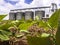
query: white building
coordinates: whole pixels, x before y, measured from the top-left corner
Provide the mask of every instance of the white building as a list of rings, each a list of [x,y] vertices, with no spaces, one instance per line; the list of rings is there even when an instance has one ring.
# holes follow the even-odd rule
[[[51,6],[36,7],[29,8],[19,9],[11,10],[9,14],[9,19],[12,20],[21,20],[24,16],[25,21],[26,20],[32,19],[35,20],[36,16],[38,16],[40,20],[41,19],[46,19],[50,17],[55,10],[56,12],[57,6],[55,3],[52,3]]]

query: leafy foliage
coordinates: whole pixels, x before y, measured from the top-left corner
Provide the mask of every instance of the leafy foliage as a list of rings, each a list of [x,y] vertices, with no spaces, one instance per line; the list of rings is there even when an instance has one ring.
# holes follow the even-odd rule
[[[58,26],[56,34],[56,41],[57,45],[60,45],[60,14],[59,12],[58,22]]]
[[[38,29],[40,30],[40,27],[44,27],[43,28],[47,30],[47,29],[51,29],[52,30],[58,26],[57,38],[56,38],[57,40],[58,38],[57,42],[58,42],[58,39],[59,41],[58,37],[60,36],[59,33],[60,35],[60,30],[59,32],[60,27],[60,23],[59,21],[59,25],[58,25],[58,21],[59,18],[60,19],[60,18],[57,17],[59,17],[60,12],[59,14],[60,10],[60,9],[58,10],[52,14],[52,15],[48,21],[38,20],[33,20],[35,21],[31,20],[26,20],[28,21],[20,20],[11,20],[7,21],[9,20],[5,21],[2,21],[2,20],[5,16],[6,15],[2,16],[1,15],[0,22],[0,39],[1,41],[5,41],[9,40],[9,36],[13,34],[11,33],[14,32],[14,33],[18,31],[12,31],[12,32],[7,28],[14,27],[14,26],[18,28],[16,29],[19,30],[21,33],[22,31],[23,30],[28,30],[28,28],[34,24],[37,24],[39,27]],[[49,37],[50,36],[50,32],[49,34],[44,33],[40,35],[38,34],[37,33],[38,36],[33,37],[35,36],[27,36],[28,43],[31,45],[52,45],[52,42]],[[23,36],[20,34],[16,36],[18,37],[22,36],[21,37]],[[33,32],[35,33],[34,34],[36,33],[34,32],[38,32],[38,30]],[[28,34],[28,32],[24,31],[24,32]],[[55,36],[54,34],[53,36]],[[35,26],[36,26],[37,25],[35,25]],[[60,42],[59,43],[60,45]]]
[[[35,37],[27,36],[27,38],[29,45],[52,45],[52,43],[50,39],[49,41],[49,37],[41,38],[43,37]]]
[[[7,16],[5,15],[0,15],[0,21],[5,17]]]
[[[6,30],[8,26],[7,26],[7,23],[5,24],[5,23],[2,23],[3,18],[7,15],[0,15],[0,41],[6,41],[6,40],[9,40],[9,35],[11,34],[8,30]],[[6,27],[7,26],[7,27]]]
[[[19,25],[19,28],[22,30],[27,30],[30,26],[34,24],[34,21],[28,21],[30,20],[26,21],[23,23]]]
[[[60,12],[60,9],[53,13],[49,20],[46,22],[44,21],[39,22],[39,26],[41,26],[44,27],[45,29],[48,28],[52,30],[52,39],[53,39],[53,44],[57,43],[55,42],[55,35],[53,34],[53,30],[54,28],[57,28],[57,25],[58,25],[58,18],[60,13],[59,12]],[[36,44],[36,45],[39,45],[39,43],[33,41],[37,41],[42,43],[41,41],[44,41],[42,40],[40,41],[39,39],[35,40],[37,38],[35,37],[35,39],[33,40],[34,37],[33,38],[31,38],[29,36],[28,41],[30,45],[35,45]],[[46,42],[46,45],[47,45],[46,40],[45,40],[45,43],[43,42],[43,44],[40,45],[45,45]],[[60,41],[58,41],[60,45]],[[57,34],[58,36],[59,34]],[[31,39],[29,40],[29,38]],[[58,40],[60,40],[57,38]],[[60,30],[60,27],[59,27]],[[59,31],[60,34],[60,31]],[[47,41],[48,42],[49,40]],[[60,22],[59,22],[60,23]],[[48,38],[47,38],[48,39]],[[32,40],[32,41],[31,41]],[[39,40],[39,41],[38,41]],[[49,44],[48,44],[49,45]],[[51,44],[50,45],[51,45]]]
[[[60,14],[60,9],[56,11],[52,14],[52,15],[48,21],[49,25],[52,27],[57,27],[58,22],[59,12]]]

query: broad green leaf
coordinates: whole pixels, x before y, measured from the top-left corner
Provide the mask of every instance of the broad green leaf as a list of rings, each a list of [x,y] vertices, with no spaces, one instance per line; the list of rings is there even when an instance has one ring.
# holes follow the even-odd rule
[[[37,37],[27,36],[27,40],[29,45],[52,45],[52,43],[50,39],[48,38],[50,37],[40,38],[42,37]]]
[[[4,34],[10,36],[8,35],[12,35],[12,33],[10,31],[6,30],[0,30],[0,34]]]
[[[16,37],[20,37],[19,38],[25,35],[16,35]]]
[[[7,16],[5,15],[0,15],[0,21],[5,17]]]
[[[39,26],[45,28],[43,29],[48,30],[50,27],[51,29],[51,27],[48,22],[46,22],[42,20],[39,22]]]
[[[5,35],[0,34],[0,38],[2,41],[6,41],[10,39],[9,38],[8,36],[4,34]]]
[[[9,40],[9,35],[7,34],[10,34],[6,32],[8,31],[0,30],[0,38],[2,41],[6,41]]]
[[[20,32],[24,32],[28,33],[28,31],[26,30],[20,30]]]
[[[3,24],[3,20],[1,25],[0,23],[0,29],[3,30],[8,30],[9,27],[14,26],[14,24],[10,23],[12,21],[5,21]]]
[[[55,38],[56,36],[56,44],[59,45],[60,45],[60,13],[59,15],[58,19],[59,17],[58,21],[58,25],[56,34]]]
[[[43,33],[42,33],[41,37],[49,37],[50,35],[51,34]]]
[[[30,22],[32,23],[28,22],[30,23],[26,22],[21,24],[20,23],[19,28],[22,30],[26,30],[34,23]]]
[[[58,18],[60,13],[60,9],[56,11],[52,14],[52,15],[48,21],[49,25],[52,27],[56,27],[58,22]]]

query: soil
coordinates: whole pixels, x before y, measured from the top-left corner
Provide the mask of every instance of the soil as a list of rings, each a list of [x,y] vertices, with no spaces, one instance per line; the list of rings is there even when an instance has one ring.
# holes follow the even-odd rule
[[[5,41],[1,42],[0,40],[0,45],[9,45],[9,41]]]

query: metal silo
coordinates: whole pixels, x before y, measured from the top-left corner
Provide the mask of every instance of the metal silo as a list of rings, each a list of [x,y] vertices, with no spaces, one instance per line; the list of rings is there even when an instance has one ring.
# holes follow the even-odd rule
[[[33,12],[32,11],[29,11],[25,12],[25,20],[33,19]]]
[[[41,17],[45,17],[45,12],[43,11],[36,11],[35,14],[35,16],[38,16],[40,20],[41,19],[43,18]]]
[[[9,19],[12,20],[16,20],[16,13],[9,13]]]
[[[22,18],[22,12],[17,12],[16,17],[17,20],[21,20]]]

